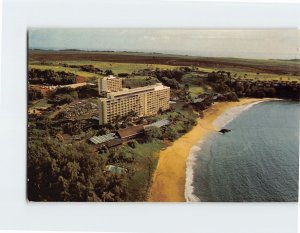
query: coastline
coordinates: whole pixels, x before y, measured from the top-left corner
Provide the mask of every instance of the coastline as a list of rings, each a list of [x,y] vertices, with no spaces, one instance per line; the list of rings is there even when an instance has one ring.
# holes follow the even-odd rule
[[[190,150],[200,150],[198,146],[200,141],[211,132],[219,130],[218,126],[214,126],[214,121],[227,110],[230,108],[255,103],[272,100],[268,98],[264,99],[248,98],[244,98],[237,102],[220,102],[216,103],[204,111],[204,115],[203,119],[198,119],[197,124],[192,130],[181,137],[165,150],[159,152],[159,160],[153,178],[153,182],[150,190],[148,202],[185,202],[186,200],[185,194],[186,182],[187,163],[193,163],[193,158],[189,159]],[[198,201],[195,196],[194,198],[189,198],[189,201]],[[190,190],[188,195],[192,194],[192,190]]]

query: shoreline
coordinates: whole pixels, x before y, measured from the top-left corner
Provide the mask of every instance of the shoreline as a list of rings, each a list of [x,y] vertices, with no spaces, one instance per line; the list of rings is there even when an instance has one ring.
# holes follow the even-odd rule
[[[152,185],[150,189],[148,201],[153,202],[186,202],[186,181],[187,163],[193,163],[193,159],[189,159],[190,152],[195,149],[195,146],[199,145],[200,141],[204,139],[210,132],[220,130],[214,125],[214,121],[228,109],[234,107],[273,100],[269,98],[262,99],[250,98],[244,98],[237,102],[217,102],[204,111],[204,117],[201,119],[197,119],[197,123],[192,130],[185,134],[175,141],[174,141],[172,145],[168,147],[164,150],[159,152],[159,160],[155,172],[154,172]],[[200,201],[196,198],[188,201]],[[190,190],[188,195],[192,194],[192,190]]]

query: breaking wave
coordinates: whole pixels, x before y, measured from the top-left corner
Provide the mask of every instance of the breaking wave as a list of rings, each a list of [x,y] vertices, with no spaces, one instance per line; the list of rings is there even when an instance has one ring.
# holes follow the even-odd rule
[[[228,124],[244,111],[248,110],[255,105],[266,101],[264,100],[260,101],[258,101],[253,103],[242,105],[230,108],[227,110],[221,115],[213,122],[213,125],[218,128],[222,128],[226,126]]]
[[[194,166],[195,166],[198,153],[201,149],[201,145],[202,141],[201,140],[198,144],[198,145],[193,146],[190,151],[186,164],[186,173],[185,192],[185,198],[187,202],[199,202],[200,200],[198,197],[193,194],[194,192],[193,179],[194,181]]]
[[[191,148],[186,164],[186,172],[185,193],[185,198],[187,202],[200,202],[201,200],[194,193],[194,188],[193,184],[194,180],[194,170],[199,152],[201,149],[201,145],[205,139],[201,139],[198,143]],[[213,122],[213,125],[218,128],[222,128],[228,124],[243,112],[249,109],[253,106],[260,103],[264,102],[267,100],[263,100],[252,103],[243,105],[230,108],[227,110],[221,115]]]

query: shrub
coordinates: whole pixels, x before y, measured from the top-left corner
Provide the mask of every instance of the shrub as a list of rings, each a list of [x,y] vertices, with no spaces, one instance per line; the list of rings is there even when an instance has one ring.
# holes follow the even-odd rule
[[[147,142],[151,142],[155,139],[162,139],[162,133],[160,129],[160,128],[153,126],[146,128],[145,131],[145,138]]]

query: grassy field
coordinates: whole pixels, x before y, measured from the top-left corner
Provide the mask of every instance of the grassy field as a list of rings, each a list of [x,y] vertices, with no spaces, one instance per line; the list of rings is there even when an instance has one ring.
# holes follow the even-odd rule
[[[179,65],[194,65],[196,57],[184,56],[171,56],[160,54],[152,54],[120,52],[115,53],[109,52],[67,52],[56,52],[34,51],[29,60],[29,69],[36,68],[34,69],[61,71],[69,72],[89,79],[103,77],[102,75],[81,71],[77,68],[65,67],[61,64],[76,65],[80,66],[87,65],[91,65],[102,70],[112,70],[115,75],[122,73],[126,73],[131,74],[139,70],[146,69],[155,70],[156,68],[173,70],[179,68]],[[206,58],[208,62],[203,64],[204,58],[198,58],[201,62],[195,66],[201,71],[210,72],[221,70],[231,73],[232,77],[243,78],[266,81],[276,80],[281,81],[293,81],[300,82],[300,75],[291,75],[296,72],[295,67],[299,69],[299,61],[265,60],[242,59],[230,58]],[[206,91],[211,87],[205,87],[201,80],[203,77],[196,73],[191,73],[183,76],[182,82],[189,85],[189,90],[192,98]],[[124,79],[124,86],[132,88],[149,85],[159,81],[155,78],[146,76],[135,76]],[[151,62],[172,63],[175,65],[147,63],[145,62]],[[101,57],[105,60],[111,59],[112,61],[99,61]],[[70,58],[69,54],[73,55],[71,60],[62,60]],[[42,65],[41,62],[47,63]],[[35,60],[42,58],[42,60]],[[182,62],[183,59],[186,63]]]
[[[205,91],[204,87],[200,86],[190,86],[189,89],[190,93],[192,98],[196,98],[199,94],[205,92]]]
[[[157,69],[155,68],[164,69],[172,69],[176,68],[178,67],[174,66],[159,64],[147,64],[131,63],[109,62],[89,61],[66,61],[65,63],[72,65],[92,65],[103,70],[112,70],[115,74],[124,73],[130,73],[143,69]]]
[[[103,70],[103,71],[108,70],[112,70],[114,74],[124,73],[128,73],[130,74],[139,70],[146,69],[157,69],[155,68],[164,69],[175,69],[179,67],[175,66],[156,64],[145,64],[123,63],[103,62],[89,61],[64,61],[63,63],[70,65],[93,65],[93,66]],[[32,62],[34,63],[29,64],[29,69],[39,69],[44,70],[48,69],[56,71],[63,71],[73,73],[77,75],[89,78],[92,77],[100,77],[102,76],[97,74],[81,71],[77,68],[63,67],[64,66],[58,64],[58,62],[53,63],[50,65],[46,65],[36,64],[36,62]]]
[[[65,67],[57,65],[47,65],[33,64],[29,64],[29,69],[33,69],[48,70],[52,70],[57,72],[61,72],[62,71],[71,73],[75,74],[79,76],[88,77],[86,78],[97,77],[101,77],[103,76],[93,73],[85,72],[75,68]]]
[[[32,104],[32,106],[30,106],[32,109],[45,108],[51,107],[52,105],[47,103],[47,99],[41,99],[37,101]]]
[[[96,61],[73,61],[69,62],[67,61],[64,63],[71,65],[92,65],[103,70],[111,69],[114,74],[125,73],[131,73],[139,70],[148,68],[150,69],[154,69],[158,68],[163,69],[175,69],[179,67],[173,66],[154,64],[143,64],[121,63],[95,62]],[[293,81],[300,81],[300,77],[291,75],[282,75],[266,73],[260,73],[236,71],[230,69],[226,69],[227,72],[231,72],[232,76],[236,75],[237,77],[250,79],[263,80],[272,80]],[[64,67],[57,64],[51,65],[29,64],[29,69],[37,69],[44,70],[48,69],[56,71],[63,71],[73,73],[77,75],[89,78],[94,77],[102,77],[102,75],[81,71],[76,68]],[[213,69],[198,67],[199,70],[207,72],[217,71],[217,69]],[[189,77],[184,77],[185,81],[189,82]],[[143,76],[136,76],[139,77],[145,77]]]
[[[134,167],[135,172],[134,175],[130,181],[128,185],[128,190],[129,188],[130,193],[141,193],[140,199],[142,200],[146,198],[148,192],[148,188],[149,188],[151,184],[149,183],[149,185],[144,185],[151,181],[152,177],[152,174],[156,167],[158,162],[158,153],[164,146],[164,144],[158,141],[152,141],[154,142],[143,144],[138,144],[136,148],[133,150],[140,155],[135,158]],[[149,173],[149,165],[151,168],[151,173]]]
[[[125,87],[134,88],[144,86],[152,85],[159,82],[159,80],[158,79],[154,77],[144,76],[135,76],[133,77],[125,78],[123,84]]]
[[[63,67],[62,63],[81,66],[86,65],[92,65],[102,70],[112,70],[115,75],[122,73],[126,73],[131,74],[139,70],[145,69],[149,69],[153,70],[157,68],[162,69],[177,69],[181,66],[193,66],[204,72],[209,72],[223,70],[231,73],[231,77],[236,77],[266,81],[270,80],[289,81],[295,81],[300,82],[300,71],[299,61],[270,60],[254,59],[218,58],[209,58],[189,56],[151,53],[110,52],[96,52],[74,51],[35,51],[29,50],[29,68],[34,68],[43,70],[47,69],[51,69],[55,71],[64,71],[88,78],[98,78],[102,75],[81,71],[77,68]],[[201,75],[195,73],[185,74],[182,80],[183,84],[188,84],[192,98],[205,91],[205,87],[201,82]],[[158,81],[156,78],[149,78],[146,76],[136,76],[124,79],[124,85],[132,88],[140,86],[150,85]],[[48,65],[41,65],[40,62],[46,62]]]
[[[51,51],[29,50],[29,63],[39,61],[55,61],[53,62],[62,61],[89,61],[113,63],[121,63],[142,64],[144,65],[149,64],[175,66],[192,66],[220,70],[225,70],[239,72],[265,73],[272,74],[289,75],[300,76],[299,61],[272,60],[254,59],[228,58],[216,58],[193,56],[173,55],[167,54],[145,53],[117,52],[98,52],[76,51]]]
[[[300,81],[300,77],[299,76],[287,75],[282,75],[266,73],[259,73],[259,74],[251,72],[235,72],[234,70],[228,71],[231,72],[232,76],[236,74],[237,76],[237,77],[250,79],[255,80],[261,80],[266,81],[270,80],[293,81]]]
[[[44,108],[45,109],[46,109],[52,106],[52,104],[48,104],[47,101],[47,99],[41,99],[39,100],[33,101],[28,104],[28,113],[31,114],[41,114]]]
[[[299,79],[300,71],[300,62],[297,60],[274,60],[252,59],[226,58],[212,58],[192,56],[175,55],[154,53],[120,52],[98,52],[76,51],[51,51],[29,50],[29,68],[50,69],[75,73],[82,76],[88,77],[97,76],[97,75],[75,69],[60,66],[59,63],[65,63],[71,65],[92,65],[103,70],[111,69],[115,74],[124,73],[131,73],[138,70],[147,68],[152,69],[160,68],[161,69],[174,69],[180,66],[190,66],[198,67],[200,70],[209,72],[223,70],[243,77],[245,73],[250,78],[255,78],[259,72],[259,78],[266,79],[270,79],[295,80]],[[41,62],[46,62],[54,64],[52,65],[40,65]]]
[[[134,201],[142,201],[147,198],[148,190],[151,184],[151,180],[153,172],[157,166],[158,158],[158,153],[161,149],[165,147],[164,143],[159,141],[155,140],[147,143],[138,143],[135,148],[130,148],[132,147],[124,146],[117,149],[120,151],[122,151],[128,154],[135,154],[134,162],[129,164],[121,163],[114,164],[114,165],[124,167],[130,168],[134,173],[128,184],[128,190],[132,197]],[[108,154],[103,154],[104,157],[108,156]]]

